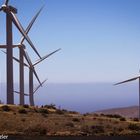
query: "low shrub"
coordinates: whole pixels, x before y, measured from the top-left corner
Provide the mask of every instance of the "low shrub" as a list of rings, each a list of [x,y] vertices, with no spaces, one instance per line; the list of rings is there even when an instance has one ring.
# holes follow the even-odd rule
[[[66,126],[70,127],[74,127],[74,124],[71,122],[69,122],[65,124]]]
[[[41,108],[37,111],[39,111],[39,113],[45,114],[49,114],[48,110],[44,108]]]
[[[93,125],[92,127],[91,125],[92,132],[95,133],[104,133],[104,126],[100,125]]]
[[[122,117],[121,116],[120,121],[126,121],[126,118]]]
[[[139,119],[137,118],[133,118],[133,121],[137,121],[138,123]]]
[[[96,117],[98,117],[100,115],[96,113],[92,114]]]
[[[45,113],[41,113],[42,116],[46,118],[48,117],[48,112],[47,114]]]
[[[122,132],[124,129],[120,127],[118,129],[119,132]]]
[[[38,109],[34,108],[33,107],[33,111],[37,113],[39,113]]]
[[[118,114],[106,114],[102,115],[110,118],[122,118],[122,116]]]
[[[24,122],[27,120],[24,118],[22,118],[21,121]]]
[[[38,124],[34,126],[30,126],[24,130],[25,134],[28,135],[46,135],[47,131],[47,129],[43,126]]]
[[[55,122],[55,125],[58,125],[60,123]]]
[[[116,125],[120,123],[118,120],[113,121],[114,124]],[[110,120],[110,122],[111,122],[111,121]]]
[[[81,131],[87,134],[90,134],[90,130],[91,130],[89,126],[88,125],[84,125],[81,127]]]
[[[75,122],[80,122],[80,119],[78,118],[73,118],[72,121]]]
[[[138,131],[140,130],[140,126],[139,126],[136,124],[129,124],[128,127],[128,129]]]
[[[16,112],[13,112],[13,115],[16,115]]]
[[[107,116],[105,114],[101,113],[100,116]]]
[[[71,114],[78,114],[78,112],[74,111],[67,111]]]
[[[43,106],[49,109],[56,109],[56,105],[55,104],[52,104],[48,105]]]
[[[8,112],[12,109],[7,105],[3,105],[2,107],[1,105],[2,111],[4,111]]]
[[[61,110],[57,109],[56,112],[57,114],[62,115],[65,113]]]
[[[30,105],[26,104],[22,106],[25,108],[29,108],[29,106]]]
[[[23,114],[27,114],[27,112],[24,108],[20,108],[18,111],[18,113]]]
[[[118,133],[117,132],[113,130],[112,133],[111,131],[109,135],[112,136],[118,136]]]

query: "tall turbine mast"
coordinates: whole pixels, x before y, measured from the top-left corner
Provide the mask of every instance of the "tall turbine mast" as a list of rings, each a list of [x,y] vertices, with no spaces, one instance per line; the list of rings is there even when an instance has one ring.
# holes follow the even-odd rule
[[[6,57],[7,65],[6,63],[7,67],[7,104],[14,104],[14,100],[13,87],[13,58],[12,60],[13,52],[13,44],[12,29],[12,22],[11,15],[9,13],[11,12],[15,14],[17,13],[17,9],[11,6],[8,6],[8,2],[10,1],[6,0],[4,4],[0,9],[1,12],[3,10],[6,14],[6,47],[5,45],[7,53]]]
[[[12,30],[12,21],[9,15],[10,14],[6,14],[6,35],[7,51],[7,104],[14,104],[14,100],[13,87],[13,62],[12,57],[13,53],[13,49],[12,44],[13,46]],[[8,1],[5,3],[8,4]],[[16,13],[17,12],[13,11],[14,12]]]

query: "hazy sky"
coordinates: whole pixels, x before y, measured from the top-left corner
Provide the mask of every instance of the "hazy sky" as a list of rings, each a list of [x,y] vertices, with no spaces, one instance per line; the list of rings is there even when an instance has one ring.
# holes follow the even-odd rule
[[[35,102],[38,104],[54,103],[63,107],[80,111],[81,109],[88,111],[119,106],[125,106],[134,105],[138,103],[138,91],[136,83],[128,84],[116,87],[111,86],[113,83],[130,78],[138,74],[140,67],[140,0],[10,0],[9,4],[18,8],[18,12],[17,16],[25,29],[32,18],[40,8],[41,6],[45,4],[45,8],[44,8],[29,34],[29,36],[39,52],[42,56],[58,48],[62,48],[62,50],[37,66],[36,69],[41,80],[48,78],[48,83],[84,83],[97,82],[110,83],[106,85],[81,85],[83,84],[75,85],[49,85],[43,88],[39,92],[44,95],[36,94],[35,97]],[[0,56],[0,82],[5,83],[6,78],[5,69],[6,71],[5,60],[5,55],[1,51]],[[5,14],[0,11],[0,44],[5,44]],[[33,62],[38,58],[37,56],[30,47],[27,42],[24,42]],[[14,35],[13,33],[14,43],[19,43],[21,35],[15,27],[13,26]],[[14,79],[17,84],[18,82],[18,64],[14,61]],[[5,103],[4,87],[1,83],[1,90],[3,94],[2,99]],[[28,85],[28,71],[26,67],[25,76],[25,80]],[[18,50],[17,47],[14,51],[14,55],[18,57]],[[0,0],[0,4],[1,6],[5,0]]]
[[[140,66],[140,1],[138,0],[19,0],[21,1],[12,0],[8,3],[18,8],[18,12],[17,16],[25,29],[29,22],[41,6],[45,3],[45,7],[33,27],[29,35],[37,49],[42,56],[58,48],[62,48],[62,50],[37,66],[36,69],[42,81],[46,76],[49,80],[49,82],[65,83],[86,82],[114,82],[122,80],[126,78],[130,78],[138,73]],[[5,34],[5,15],[1,11],[0,16],[0,44],[4,44]],[[0,72],[1,82],[5,81],[5,55],[0,52],[0,61],[1,65]],[[28,44],[25,43],[33,62],[38,58]],[[14,26],[14,43],[18,43],[20,39],[21,35]],[[18,82],[18,66],[15,62],[15,81]],[[18,57],[18,49],[14,49],[14,54]],[[4,0],[0,0],[0,5],[2,5]],[[25,73],[28,73],[27,69]],[[26,82],[27,80],[27,74],[26,76]]]

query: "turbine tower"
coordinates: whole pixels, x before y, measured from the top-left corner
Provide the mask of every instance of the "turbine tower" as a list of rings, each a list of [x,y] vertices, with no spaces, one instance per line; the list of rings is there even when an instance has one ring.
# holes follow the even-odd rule
[[[20,71],[19,70],[20,74],[19,80],[20,86],[19,86],[20,88],[19,93],[20,91],[19,97],[20,95],[20,105],[24,105],[24,101],[25,103],[24,98],[24,54],[25,56],[23,48],[24,50],[25,48],[25,47],[23,43],[25,39],[26,38],[22,37],[20,42],[18,46],[19,48],[19,56],[20,64],[19,62],[20,67],[19,65]],[[26,30],[26,34],[29,34],[27,33],[31,30],[30,29],[35,21],[39,15],[41,11],[43,8],[44,7],[42,7],[33,18],[29,25],[28,26]],[[39,82],[40,83],[41,83],[37,75],[38,74],[35,74],[37,78]],[[35,73],[35,71],[33,72]]]
[[[57,50],[43,57],[41,57],[43,58],[37,61],[33,64],[32,63],[29,57],[28,57],[30,65],[28,66],[30,66],[29,69],[29,101],[31,106],[34,106],[34,89],[33,76],[33,70],[35,66],[50,56],[55,53],[59,51],[60,50],[62,49],[57,49]]]
[[[140,119],[140,75],[136,77],[134,77],[132,78],[118,83],[117,83],[113,85],[117,85],[129,82],[133,81],[138,79],[139,83],[139,121]]]
[[[0,9],[1,12],[3,10],[6,14],[6,44],[8,44],[4,47],[7,49],[7,104],[14,104],[14,100],[13,87],[13,60],[11,59],[13,54],[13,44],[12,29],[12,22],[11,15],[12,13],[16,14],[17,13],[17,9],[13,8],[15,7],[8,6],[8,0],[6,0],[4,4]]]
[[[35,68],[34,67],[41,62],[52,55],[62,49],[60,49],[60,48],[56,50],[51,53],[46,55],[40,59],[36,61],[36,62],[32,64],[31,60],[27,52],[25,54],[27,55],[24,55],[28,63],[29,64],[24,63],[24,66],[29,68],[29,95],[28,93],[29,97],[29,101],[31,106],[34,106],[34,94],[38,89],[41,85],[42,87],[42,85],[46,80],[41,83],[40,84],[34,91],[33,76],[33,74],[36,74],[35,70]],[[17,58],[13,56],[12,58],[19,63],[21,63],[21,61],[17,59]],[[20,92],[18,91],[14,91],[15,93],[19,93],[20,95]],[[23,50],[24,52],[27,50]],[[23,94],[27,96],[25,93]],[[6,53],[3,51],[2,51],[2,52]],[[34,76],[38,77],[36,75]]]
[[[40,59],[41,57],[39,53],[38,53],[30,39],[27,35],[25,31],[19,21],[16,16],[17,12],[17,9],[9,5],[8,4],[9,0],[5,0],[5,2],[0,9],[0,11],[2,11],[6,13],[6,45],[1,45],[0,48],[6,48],[7,52],[7,56],[6,54],[7,60],[7,104],[14,104],[14,100],[13,87],[13,58],[12,60],[13,54],[13,47],[17,46],[15,45],[13,45],[12,30],[12,24],[13,22],[19,31],[24,37],[36,53],[39,57]]]

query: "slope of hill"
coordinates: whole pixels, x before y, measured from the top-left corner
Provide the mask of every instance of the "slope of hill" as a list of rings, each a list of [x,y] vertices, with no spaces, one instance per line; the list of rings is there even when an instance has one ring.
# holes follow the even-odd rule
[[[98,136],[131,135],[140,135],[140,122],[137,120],[131,119],[127,119],[121,116],[117,115],[105,115],[101,114],[101,115],[93,113],[89,114],[90,113],[84,114],[80,114],[77,112],[62,110],[55,108],[55,106],[49,105],[42,107],[33,107],[26,105],[22,106],[10,105],[0,105],[0,134],[6,135],[10,135],[31,136],[41,136],[39,135],[48,136]]]
[[[139,113],[138,114],[139,110],[139,107],[137,106],[130,106],[130,107],[116,108],[109,109],[105,110],[96,111],[96,113],[102,114],[100,113],[107,114],[118,114],[124,117],[129,118],[137,118]]]

